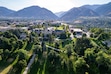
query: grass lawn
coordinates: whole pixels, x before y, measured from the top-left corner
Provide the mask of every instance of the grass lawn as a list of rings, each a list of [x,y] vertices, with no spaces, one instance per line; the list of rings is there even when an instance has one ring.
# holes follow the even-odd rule
[[[34,44],[33,43],[29,43],[29,45],[28,43],[25,49],[26,50],[27,50],[29,54],[27,55],[31,56],[33,53],[33,49],[32,51]]]
[[[16,58],[12,63],[2,62],[3,64],[2,65],[6,68],[2,68],[3,70],[0,71],[0,74],[6,74],[10,71],[14,64],[15,66],[16,62],[17,64],[18,58],[17,56]],[[1,69],[1,66],[0,68]]]
[[[27,45],[27,40],[22,48],[23,49],[25,49]]]
[[[0,74],[1,74],[2,71],[12,63],[13,62],[9,62],[5,61],[6,62],[2,61],[0,63]]]
[[[29,45],[28,43],[25,49],[28,51],[30,51],[33,47],[34,44],[33,43],[29,43]]]
[[[54,27],[55,30],[64,30],[62,26],[58,26],[60,27]]]

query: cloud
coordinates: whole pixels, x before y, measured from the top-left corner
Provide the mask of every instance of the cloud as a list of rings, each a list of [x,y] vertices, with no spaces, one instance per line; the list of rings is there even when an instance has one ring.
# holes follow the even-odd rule
[[[73,7],[74,7],[74,3],[72,3],[72,0],[35,0],[35,5],[39,5],[39,6],[47,8],[52,11],[55,12],[62,10],[68,10]]]

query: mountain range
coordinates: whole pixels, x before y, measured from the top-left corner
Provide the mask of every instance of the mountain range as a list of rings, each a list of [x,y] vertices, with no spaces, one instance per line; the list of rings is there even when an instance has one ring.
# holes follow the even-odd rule
[[[27,7],[20,10],[18,11],[13,11],[4,7],[4,8],[3,7],[0,7],[0,9],[1,11],[0,11],[0,14],[3,17],[4,16],[4,17],[13,17],[14,18],[16,17],[16,18],[19,17],[19,18],[35,18],[35,19],[40,19],[40,20],[55,20],[55,19],[58,19],[58,17],[54,13],[49,10],[44,8],[42,8],[38,6],[30,6],[30,7]],[[3,14],[1,14],[2,12]],[[2,9],[3,8],[3,9]],[[1,9],[2,9],[2,10]],[[3,9],[4,9],[4,10]],[[7,10],[7,11],[6,11]],[[4,13],[3,12],[4,12]],[[7,14],[6,13],[7,13]]]
[[[10,9],[4,7],[0,7],[0,17],[9,15],[10,14],[16,12],[14,10],[10,10]]]
[[[59,12],[54,14],[54,13],[49,10],[45,8],[42,8],[38,6],[32,6],[24,8],[18,11],[11,10],[7,8],[3,7],[0,7],[0,17],[11,17],[16,18],[14,17],[28,18],[32,18],[44,20],[58,20],[56,19],[60,20],[71,21],[80,17],[95,17],[106,16],[111,17],[111,2],[108,2],[110,3],[99,5],[86,5],[79,7],[75,7],[69,10],[70,11],[63,12]]]
[[[90,17],[99,16],[99,14],[90,9],[84,7],[81,7],[77,8],[73,8],[70,10],[64,15],[59,19],[67,21],[73,20],[80,17]]]
[[[95,11],[101,15],[107,16],[111,16],[111,2],[107,4],[105,4],[100,6],[99,8],[95,9]]]

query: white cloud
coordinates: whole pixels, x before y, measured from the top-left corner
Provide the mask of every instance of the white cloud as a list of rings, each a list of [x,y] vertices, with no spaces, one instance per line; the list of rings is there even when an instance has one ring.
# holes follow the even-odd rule
[[[34,0],[35,4],[34,2],[35,5],[39,5],[39,6],[47,8],[52,11],[55,12],[62,11],[60,10],[64,11],[68,10],[73,7],[75,6],[73,2],[71,1],[73,0]]]

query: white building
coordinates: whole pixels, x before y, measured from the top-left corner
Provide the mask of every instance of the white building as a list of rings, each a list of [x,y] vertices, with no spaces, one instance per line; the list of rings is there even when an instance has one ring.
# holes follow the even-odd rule
[[[73,33],[76,38],[81,38],[83,34],[83,30],[78,28],[70,28],[69,31],[70,29],[70,33]],[[71,35],[72,35],[73,34],[71,34]]]
[[[52,34],[54,31],[54,27],[49,27],[45,29],[41,28],[36,28],[32,30],[38,34],[43,33],[41,34],[47,35],[48,34]]]

